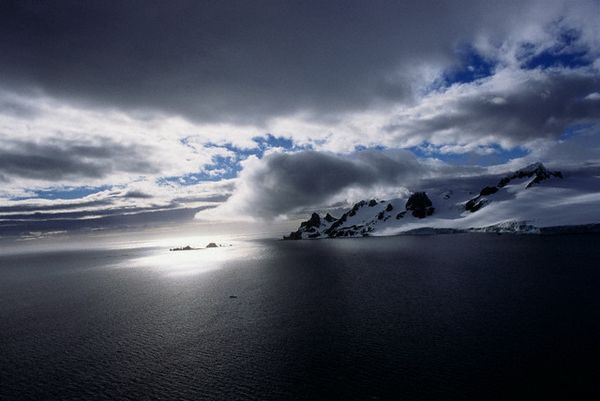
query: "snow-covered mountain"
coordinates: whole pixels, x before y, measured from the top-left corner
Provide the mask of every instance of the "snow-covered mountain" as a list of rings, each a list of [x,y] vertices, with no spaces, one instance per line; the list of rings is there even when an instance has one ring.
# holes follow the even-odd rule
[[[478,231],[532,233],[565,231],[570,227],[578,226],[580,230],[600,230],[600,177],[595,175],[585,176],[569,176],[557,171],[550,171],[542,163],[535,163],[513,173],[497,178],[494,182],[469,188],[469,183],[451,188],[436,187],[412,193],[408,198],[399,198],[388,200],[364,200],[357,203],[349,210],[337,218],[328,213],[323,217],[315,213],[296,230],[283,239],[307,239],[380,235],[392,235],[410,232],[416,233]]]

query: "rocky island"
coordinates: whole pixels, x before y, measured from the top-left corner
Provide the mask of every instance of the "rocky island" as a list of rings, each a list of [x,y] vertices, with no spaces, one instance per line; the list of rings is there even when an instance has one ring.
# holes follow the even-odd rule
[[[217,248],[221,246],[216,244],[217,243],[211,242],[210,243],[205,246],[207,247],[202,248],[198,248],[192,247],[188,245],[183,247],[177,247],[169,249],[171,251],[185,251],[196,250],[212,248]]]

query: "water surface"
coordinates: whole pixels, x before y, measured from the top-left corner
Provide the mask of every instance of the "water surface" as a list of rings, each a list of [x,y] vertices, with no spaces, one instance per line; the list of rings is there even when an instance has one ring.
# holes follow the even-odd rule
[[[230,248],[172,253],[164,248],[121,248],[0,255],[0,400],[65,399],[310,400],[405,400],[581,399],[586,395],[600,396],[600,319],[600,249],[598,236],[507,236],[464,234],[453,235],[300,241],[240,241]]]

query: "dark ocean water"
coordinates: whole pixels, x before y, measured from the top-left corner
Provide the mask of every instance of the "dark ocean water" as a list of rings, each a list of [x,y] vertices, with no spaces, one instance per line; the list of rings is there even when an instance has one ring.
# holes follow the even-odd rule
[[[0,400],[168,399],[193,400],[496,400],[600,399],[600,236],[521,236],[462,234],[452,235],[287,242],[263,241],[240,243],[230,248],[174,253],[159,249],[83,250],[0,256]]]

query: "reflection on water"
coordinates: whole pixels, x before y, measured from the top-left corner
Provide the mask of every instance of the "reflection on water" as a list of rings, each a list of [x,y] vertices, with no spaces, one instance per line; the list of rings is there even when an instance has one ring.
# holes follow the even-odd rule
[[[152,269],[164,273],[165,276],[175,277],[197,275],[222,268],[226,262],[230,262],[238,259],[251,260],[257,257],[259,253],[259,248],[257,244],[249,241],[237,241],[223,244],[216,248],[199,248],[191,250],[175,251],[171,251],[167,248],[163,248],[153,249],[141,256],[132,258],[125,263],[118,266],[122,266]]]

